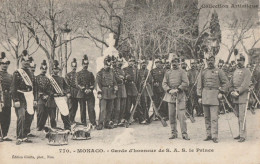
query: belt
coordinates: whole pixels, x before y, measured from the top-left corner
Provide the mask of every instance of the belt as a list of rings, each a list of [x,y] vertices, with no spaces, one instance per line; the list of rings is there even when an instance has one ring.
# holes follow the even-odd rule
[[[108,86],[103,86],[103,88],[110,88],[115,87],[110,85]]]
[[[218,90],[218,88],[214,87],[205,87],[202,89],[213,90]]]
[[[17,90],[18,92],[23,93],[27,92],[31,92],[32,91],[27,91]]]

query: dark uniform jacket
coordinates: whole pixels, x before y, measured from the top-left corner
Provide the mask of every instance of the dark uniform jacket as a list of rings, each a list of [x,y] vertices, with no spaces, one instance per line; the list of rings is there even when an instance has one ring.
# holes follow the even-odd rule
[[[207,105],[219,105],[218,94],[219,94],[219,90],[226,92],[230,84],[227,77],[223,71],[223,70],[216,68],[211,69],[207,68],[206,68],[199,74],[197,88],[197,95],[200,97],[202,97],[202,104]]]
[[[76,71],[72,71],[66,75],[65,79],[69,87],[69,91],[71,95],[72,98],[76,98],[79,91],[77,84],[77,75]]]
[[[97,74],[97,82],[98,86],[101,91],[102,99],[112,99],[116,98],[116,95],[114,87],[118,85],[117,84],[116,80],[115,75],[112,69],[109,69],[109,71],[106,71],[103,67]]]
[[[35,81],[35,100],[38,101],[38,104],[45,104],[49,98],[49,97],[51,93],[51,89],[50,82],[47,76],[43,74],[38,74],[40,75],[36,76]],[[43,96],[48,96],[48,98],[47,99],[43,99]]]
[[[147,77],[148,76],[148,77],[146,84],[146,88],[148,88],[144,90],[142,95],[144,96],[148,96],[147,90],[149,92],[151,96],[153,96],[153,92],[151,87],[152,83],[152,77],[150,73],[149,76],[148,75],[149,72],[149,70],[147,69],[139,69],[137,75],[137,88],[139,92],[140,93],[143,87],[143,85]]]
[[[12,75],[7,73],[8,72],[0,71],[1,83],[3,94],[3,99],[5,108],[6,107],[11,107],[11,89],[12,79]]]
[[[93,92],[95,83],[95,79],[93,73],[87,70],[87,69],[83,69],[77,73],[77,83],[78,89],[79,89],[77,94],[77,98],[89,98],[94,96]],[[90,89],[91,91],[90,93],[86,94],[85,91],[86,89]],[[81,86],[84,89],[80,89]]]
[[[251,72],[246,68],[237,68],[234,72],[232,77],[231,84],[232,87],[231,90],[235,90],[239,92],[239,97],[237,98],[233,98],[233,103],[246,103],[247,101],[247,96],[250,84],[251,78]]]
[[[136,85],[136,81],[137,73],[135,69],[136,68],[131,67],[127,66],[129,67],[126,67],[123,69],[125,73],[126,79],[126,91],[128,96],[137,96],[138,93]]]
[[[52,76],[61,89],[63,93],[62,97],[63,96],[69,93],[69,88],[64,78],[56,75],[52,75]],[[53,108],[57,107],[56,106],[56,104],[54,98],[54,94],[57,94],[56,90],[54,88],[50,82],[50,96],[47,102],[47,106]]]
[[[151,74],[153,79],[153,88],[154,92],[159,93],[163,93],[164,91],[162,86],[162,82],[164,77],[164,69],[162,68],[157,68],[159,67],[155,68],[151,70]]]
[[[121,69],[117,68],[113,68],[115,75],[116,80],[118,87],[117,96],[116,94],[117,98],[125,98],[127,97],[125,85],[125,72]],[[124,77],[123,79],[118,76],[122,76]]]
[[[28,92],[32,91],[33,87],[31,86],[26,85],[23,79],[18,71],[16,70],[13,74],[13,78],[11,86],[11,90],[12,96],[14,102],[20,101],[20,105],[26,108],[27,107],[26,100],[23,93],[19,92],[19,90],[23,92]],[[32,81],[32,75],[29,69],[23,69],[28,75]]]

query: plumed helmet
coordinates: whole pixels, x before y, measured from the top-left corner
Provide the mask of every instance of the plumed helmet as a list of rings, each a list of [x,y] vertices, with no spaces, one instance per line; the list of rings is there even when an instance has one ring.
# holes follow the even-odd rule
[[[41,64],[41,65],[40,69],[47,70],[48,66],[47,68],[47,64],[46,60],[43,60]]]
[[[22,56],[21,61],[29,61],[29,55],[27,50],[23,50],[22,52]]]
[[[61,69],[59,68],[59,64],[58,60],[54,60],[53,65],[53,69]]]
[[[10,64],[10,62],[6,57],[6,56],[5,52],[1,52],[0,60],[0,64]]]
[[[75,66],[77,66],[77,62],[76,58],[73,58],[72,63],[71,61],[71,66],[77,67]]]
[[[89,64],[88,56],[85,54],[82,60],[82,64]]]

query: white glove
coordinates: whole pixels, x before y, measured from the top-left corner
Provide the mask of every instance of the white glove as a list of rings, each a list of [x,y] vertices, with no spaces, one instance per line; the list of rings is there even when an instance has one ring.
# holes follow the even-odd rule
[[[67,98],[70,98],[71,96],[71,94],[69,92],[67,95]]]
[[[37,105],[37,101],[34,101],[33,104],[34,107],[38,106]]]
[[[99,93],[97,96],[98,99],[101,99],[102,97],[101,93],[100,95]]]
[[[231,94],[233,97],[238,97],[239,96],[238,92],[234,91],[232,91]]]
[[[14,103],[14,107],[17,108],[21,107],[20,106],[20,101],[18,101]]]
[[[171,95],[177,93],[178,91],[178,89],[171,89],[169,92]]]
[[[199,105],[200,104],[202,104],[202,99],[200,97],[198,100]]]
[[[220,92],[218,95],[218,98],[219,100],[223,98],[223,96]]]

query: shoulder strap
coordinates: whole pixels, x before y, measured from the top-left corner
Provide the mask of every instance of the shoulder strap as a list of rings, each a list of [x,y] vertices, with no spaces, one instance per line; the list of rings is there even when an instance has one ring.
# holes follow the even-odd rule
[[[57,93],[62,94],[63,94],[63,91],[62,90],[56,81],[52,76],[47,76],[49,79],[51,84]]]
[[[24,81],[26,85],[33,87],[32,82],[30,78],[26,72],[22,69],[17,69],[18,73],[20,74]]]

